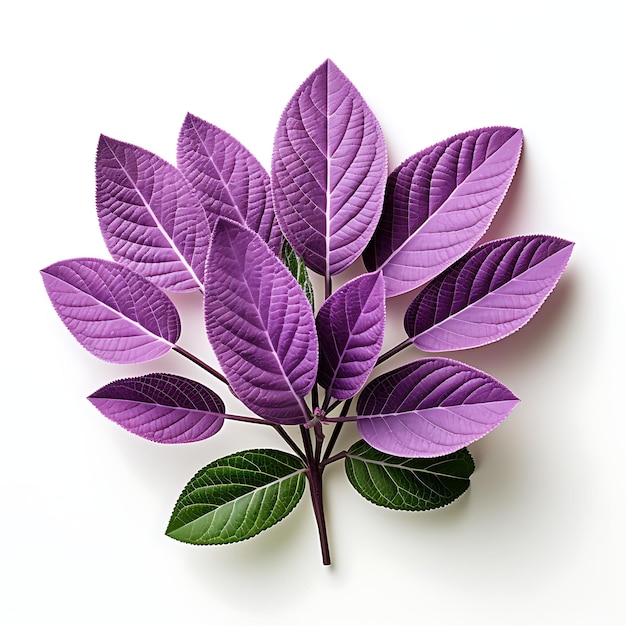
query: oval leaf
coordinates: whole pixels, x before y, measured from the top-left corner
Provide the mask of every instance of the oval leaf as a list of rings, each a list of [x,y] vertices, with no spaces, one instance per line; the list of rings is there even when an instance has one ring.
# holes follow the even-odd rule
[[[180,319],[174,305],[164,293],[151,282],[119,264],[98,259],[78,258],[59,262],[41,270],[44,283],[55,310],[75,338],[94,355],[106,361],[117,363],[139,363],[158,358],[168,352],[178,339],[181,331]]]
[[[188,113],[179,134],[177,157],[177,163],[180,170],[193,187],[206,212],[211,226],[221,216],[246,225],[259,234],[277,255],[280,250],[282,235],[272,207],[269,175],[257,160],[242,144],[229,134],[215,126]]]
[[[358,91],[329,59],[311,74],[290,100],[280,120],[275,140],[272,167],[272,183],[277,217],[284,235],[309,268],[324,276],[337,274],[354,262],[361,253],[372,235],[381,213],[387,167],[386,147],[378,122]]]
[[[404,322],[406,332],[419,349],[429,352],[436,352],[476,347],[498,340],[517,330],[529,321],[552,291],[563,272],[571,254],[574,244],[558,238],[538,235],[516,237],[487,243],[470,252],[423,289],[408,308]]]
[[[469,488],[471,475],[475,467],[471,456],[465,448],[449,455],[427,459],[405,458],[385,454],[376,450],[363,441],[357,441],[348,451],[345,461],[345,466],[348,479],[358,493],[374,504],[396,510],[419,511],[434,509],[450,504]]]
[[[196,198],[189,184],[177,169],[156,155],[141,148],[101,135],[98,147],[96,163],[96,201],[100,225],[105,242],[114,259],[153,281],[159,287],[173,291],[191,291],[202,287],[209,236],[209,227],[204,210]]]
[[[296,280],[285,266],[270,250],[260,237],[245,227],[221,218],[216,225],[209,255],[206,274],[205,320],[208,337],[222,369],[237,397],[260,417],[285,423],[304,423],[308,418],[308,411],[303,400],[314,384],[317,371],[318,345],[312,309]]]
[[[361,436],[376,449],[386,453],[410,458],[442,456],[456,451],[487,434],[505,418],[519,401],[506,387],[485,373],[458,362],[440,357],[416,361],[384,374],[370,382],[361,393],[357,406],[357,423]]]
[[[280,451],[259,449],[242,452],[222,458],[208,465],[197,473],[184,489],[176,504],[166,531],[168,536],[183,542],[206,545],[231,543],[251,538],[280,521],[292,511],[303,495],[305,482],[305,468],[297,457]]]
[[[360,276],[345,284],[327,299],[318,313],[316,321],[320,346],[320,357],[318,381],[333,398],[344,400],[353,397],[361,389],[373,369],[382,346],[385,322],[385,300],[383,275],[379,272]]]
[[[153,373],[142,376],[115,381],[93,393],[88,398],[105,416],[132,433],[149,440],[161,443],[188,443],[202,440],[210,437],[220,430],[224,422],[224,404],[217,394],[199,383],[177,375],[162,373]]]
[[[410,157],[390,175],[386,190],[384,208],[378,229],[364,254],[365,264],[368,270],[383,269],[387,296],[399,295],[426,283],[472,248],[489,226],[509,187],[519,159],[522,145],[522,130],[505,127],[494,127],[476,130],[454,136]]]

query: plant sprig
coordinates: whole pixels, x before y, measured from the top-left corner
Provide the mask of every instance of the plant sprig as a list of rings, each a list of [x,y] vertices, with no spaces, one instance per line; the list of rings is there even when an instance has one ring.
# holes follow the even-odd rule
[[[349,483],[369,502],[393,509],[422,511],[450,504],[468,488],[474,464],[466,447],[502,423],[519,399],[491,375],[446,357],[428,356],[376,375],[373,370],[401,351],[419,349],[427,354],[475,348],[506,337],[528,322],[554,288],[571,255],[573,243],[548,235],[526,235],[478,244],[508,190],[522,150],[522,131],[511,127],[488,127],[457,134],[407,158],[388,175],[386,146],[378,121],[355,87],[329,59],[303,82],[285,107],[276,132],[270,172],[232,135],[188,113],[179,134],[176,166],[139,147],[101,135],[96,155],[96,206],[102,234],[113,260],[82,258],[61,261],[41,270],[44,283],[55,310],[76,339],[96,357],[119,364],[146,363],[173,350],[190,361],[244,404],[251,414],[229,414],[221,396],[204,383],[173,374],[149,373],[108,383],[88,398],[108,418],[137,435],[156,442],[178,444],[200,441],[218,434],[226,419],[272,427],[289,450],[249,449],[211,462],[192,478],[177,501],[166,532],[172,538],[194,544],[222,544],[248,539],[279,522],[297,506],[308,483],[324,564],[331,562],[324,510],[323,477],[328,465],[343,460]],[[166,292],[202,291],[206,333],[220,368],[213,367],[179,344],[182,320]],[[404,316],[405,339],[381,355],[389,298],[418,289]],[[343,450],[335,450],[343,427],[348,420],[356,423],[361,439]],[[362,258],[366,271],[334,290],[334,278]],[[322,276],[325,297],[317,307],[309,272]]]

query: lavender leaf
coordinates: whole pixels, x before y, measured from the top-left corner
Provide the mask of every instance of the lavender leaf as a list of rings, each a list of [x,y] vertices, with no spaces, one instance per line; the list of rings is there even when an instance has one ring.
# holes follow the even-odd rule
[[[465,492],[470,486],[470,477],[475,468],[473,460],[467,449],[463,448],[449,455],[432,458],[404,458],[386,454],[378,451],[362,440],[352,445],[346,454],[345,467],[348,479],[357,492],[374,504],[396,510],[417,511],[429,510],[448,505]]]
[[[59,262],[41,270],[45,287],[55,309],[63,322],[80,344],[97,357],[106,361],[117,363],[138,363],[155,359],[167,353],[179,338],[181,328],[179,316],[172,302],[156,285],[125,267],[113,262],[96,259],[78,258]]]
[[[213,227],[217,217],[221,216],[246,225],[259,234],[277,255],[280,250],[282,235],[273,211],[269,175],[254,156],[236,139],[221,129],[191,114],[187,114],[179,135],[177,157],[177,163],[181,172],[192,185],[206,211],[209,222]]]
[[[563,272],[575,244],[555,237],[536,235],[514,237],[485,244],[467,254],[423,289],[408,308],[404,322],[406,332],[417,347],[426,352],[438,352],[476,347],[498,340],[514,332],[529,321],[552,291]]]
[[[360,395],[357,406],[357,422],[360,434],[371,446],[382,452],[403,457],[434,457],[453,453],[488,433],[505,418],[519,401],[504,385],[485,373],[458,362],[441,358],[431,358],[416,361],[384,374],[370,382]]]
[[[320,345],[320,356],[318,381],[331,397],[341,400],[351,398],[361,389],[373,369],[382,346],[385,322],[384,284],[381,272],[360,276],[345,284],[327,299],[318,313],[316,320]]]
[[[257,235],[245,227],[225,219],[219,219],[215,227],[207,265],[205,295],[205,319],[208,338],[233,391],[246,406],[263,418],[284,423],[304,423],[308,417],[308,411],[303,400],[314,384],[317,371],[318,346],[313,313],[304,293],[290,272]]]
[[[293,510],[302,497],[306,480],[305,475],[306,469],[297,457],[278,450],[259,449],[245,451],[216,460],[199,471],[186,486],[175,505],[166,533],[170,537],[187,543],[205,545],[226,544],[249,539],[279,522]]]
[[[89,400],[107,417],[127,430],[143,438],[160,443],[186,443],[199,441],[210,437],[220,430],[224,422],[224,403],[213,391],[197,382],[177,375],[162,373],[154,373],[142,376],[115,381],[103,387],[89,396]]]
[[[393,171],[387,184],[383,211],[379,225],[364,255],[365,264],[368,270],[382,269],[388,297],[402,294],[426,283],[467,252],[485,232],[501,203],[513,177],[520,155],[522,143],[522,130],[505,127],[493,127],[468,132],[452,137],[412,156]]]
[[[272,165],[272,182],[276,213],[283,233],[297,254],[310,269],[324,276],[337,274],[353,263],[363,250],[372,235],[381,213],[387,167],[386,149],[383,136],[376,118],[354,86],[332,61],[328,60],[315,70],[295,93],[283,113],[276,133]]]
[[[209,236],[209,228],[204,210],[196,198],[189,184],[177,169],[156,155],[141,148],[101,135],[96,158],[96,199],[99,222],[106,245],[114,259],[153,281],[159,287],[173,291],[191,291],[202,287]]]

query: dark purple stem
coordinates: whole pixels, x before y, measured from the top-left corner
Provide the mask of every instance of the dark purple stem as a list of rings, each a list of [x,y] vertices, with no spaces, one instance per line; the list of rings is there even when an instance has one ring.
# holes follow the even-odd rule
[[[315,462],[313,466],[309,468],[307,475],[308,475],[313,507],[318,529],[322,554],[322,560],[324,565],[330,565],[331,561],[325,520],[323,504],[322,481],[322,476],[323,468],[319,463]]]
[[[322,479],[323,466],[315,457],[309,430],[301,426],[301,432],[308,466],[306,474],[309,481],[310,492],[319,535],[322,555],[322,560],[324,565],[330,565],[331,561],[325,519],[323,504]]]
[[[378,358],[376,362],[376,367],[382,363],[395,355],[407,347],[413,344],[413,341],[409,338],[397,345],[393,348],[389,350]]]
[[[178,345],[174,345],[173,350],[177,352],[191,361],[209,373],[228,386],[228,382],[226,378],[220,373],[216,370],[204,362],[194,355]]]
[[[324,459],[321,464],[321,469],[323,470],[328,465],[341,459],[346,457],[348,453],[346,452],[348,451],[343,451],[331,457]]]
[[[335,423],[334,428],[328,443],[322,461],[324,461],[329,458],[336,443],[343,426],[343,422],[338,422],[340,423]]]
[[[331,454],[339,436],[343,426],[343,422],[336,422],[322,460],[324,461],[329,458]],[[352,398],[345,401],[340,414],[340,419],[346,417],[349,410],[352,402]]]
[[[307,464],[307,459],[302,451],[293,440],[281,425],[276,424],[272,424],[272,425],[276,431],[281,437],[298,456]]]

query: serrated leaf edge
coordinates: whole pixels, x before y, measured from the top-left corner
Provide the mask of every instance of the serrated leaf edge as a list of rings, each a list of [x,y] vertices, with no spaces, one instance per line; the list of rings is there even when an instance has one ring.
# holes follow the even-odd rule
[[[536,234],[532,235],[519,235],[488,241],[480,246],[473,248],[465,254],[472,254],[484,245],[496,244],[520,237],[530,236],[537,237],[545,237],[566,242],[570,244],[558,251],[560,252],[569,248],[570,252],[561,271],[556,278],[552,287],[545,295],[525,322],[519,326],[502,335],[496,339],[466,348],[453,347],[448,350],[441,349],[432,351],[418,344],[417,341],[423,333],[408,338],[419,350],[431,354],[452,351],[473,349],[498,342],[515,333],[520,330],[532,320],[542,307],[545,302],[556,288],[567,267],[572,253],[575,242],[570,241],[563,238],[544,234]],[[428,331],[438,326],[451,318],[448,317],[429,328]],[[471,305],[473,306],[488,296],[483,296],[484,297]],[[448,270],[453,264],[451,264],[444,272]],[[460,261],[463,257],[455,262],[455,263]],[[427,282],[425,288],[429,287]]]
[[[197,546],[207,546],[226,545],[243,542],[253,538],[262,532],[268,530],[282,521],[292,512],[299,503],[304,493],[304,483],[301,490],[299,480],[296,492],[296,499],[288,513],[269,526],[265,528],[256,529],[253,533],[241,538],[220,542],[211,543],[189,542],[173,535],[166,529],[165,535],[179,542]],[[263,485],[257,489],[254,489],[228,502],[227,505],[232,505],[239,500],[250,496],[251,493],[261,489],[265,489],[281,482],[306,473],[308,468],[303,467],[302,468],[286,476]],[[214,463],[238,454],[243,454],[253,452],[263,453],[268,449],[253,449],[232,454],[212,462]],[[210,512],[197,518],[195,520],[177,528],[175,532],[185,528],[203,518],[214,513],[216,509]],[[197,471],[192,478],[188,481],[187,485],[194,481],[196,478],[204,472],[207,466]],[[182,492],[174,506],[170,517],[170,522],[182,497]],[[299,461],[296,457],[285,452],[282,452]]]
[[[465,490],[452,500],[443,504],[433,506],[420,510],[413,510],[399,507],[395,507],[377,502],[360,491],[354,485],[348,474],[348,466],[347,461],[352,459],[359,460],[363,463],[371,463],[380,465],[384,465],[384,463],[373,461],[365,461],[356,455],[347,454],[345,458],[345,469],[348,480],[354,489],[362,498],[379,507],[394,511],[402,511],[408,513],[424,513],[448,507],[455,502],[467,492],[470,486],[470,477],[467,478],[468,484]],[[475,470],[475,462],[469,450],[466,450],[469,457]],[[433,460],[440,457],[416,457],[419,458]],[[409,461],[417,459],[406,458]],[[426,472],[428,470],[416,470]],[[435,472],[429,472],[435,474]]]

